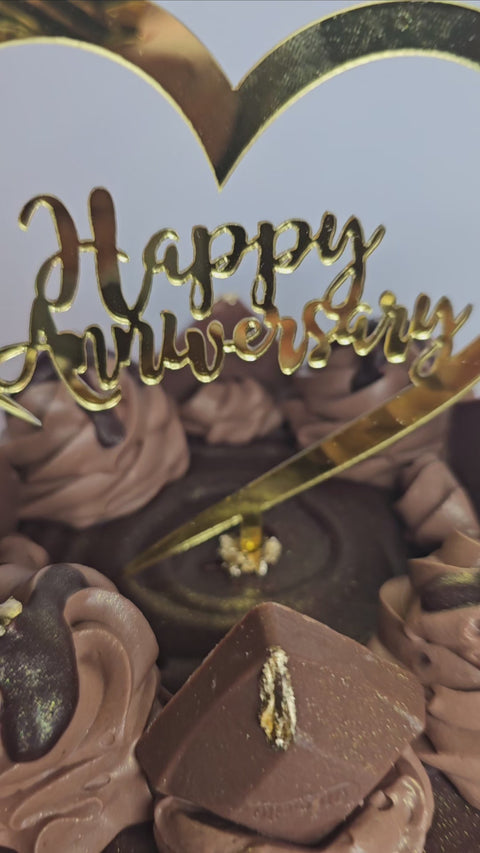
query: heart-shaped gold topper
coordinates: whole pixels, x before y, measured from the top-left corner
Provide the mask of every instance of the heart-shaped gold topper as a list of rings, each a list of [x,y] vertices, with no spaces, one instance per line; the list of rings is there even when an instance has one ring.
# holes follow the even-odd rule
[[[480,13],[474,9],[441,0],[394,0],[357,6],[310,24],[273,48],[234,89],[205,46],[185,26],[166,11],[147,0],[61,0],[0,0],[0,41],[3,45],[35,41],[65,43],[84,49],[88,48],[127,65],[170,99],[183,115],[199,138],[221,188],[241,158],[259,135],[287,106],[316,86],[337,74],[364,63],[397,55],[431,55],[480,69]]]
[[[129,67],[171,100],[197,134],[221,188],[254,140],[288,105],[325,80],[356,65],[395,55],[430,55],[453,60],[480,70],[480,13],[473,9],[440,0],[394,0],[354,7],[307,26],[278,45],[234,89],[207,50],[176,18],[147,0],[0,0],[0,43],[5,47],[36,41],[60,43],[95,51]],[[124,300],[117,268],[123,254],[116,248],[113,203],[106,191],[94,190],[89,201],[94,240],[79,240],[73,220],[58,198],[39,196],[24,206],[19,222],[25,227],[40,204],[47,207],[54,218],[61,250],[44,263],[38,275],[28,343],[0,348],[0,364],[13,355],[25,355],[25,367],[19,381],[0,384],[0,392],[19,390],[30,380],[39,350],[47,350],[74,395],[85,367],[83,349],[88,340],[96,344],[96,365],[104,392],[114,389],[120,367],[128,363],[132,337],[150,341],[150,365],[140,364],[140,376],[151,385],[162,378],[153,358],[153,338],[142,317],[154,275],[163,270],[175,285],[193,280],[192,292],[199,282],[190,268],[180,275],[175,247],[170,245],[160,263],[157,258],[163,231],[151,238],[143,256],[146,274],[136,305],[131,309]],[[456,357],[451,357],[451,337],[468,316],[467,310],[455,317],[448,299],[440,300],[429,319],[430,300],[420,295],[407,336],[425,341],[440,322],[442,352],[434,372],[394,399],[226,499],[140,557],[126,571],[131,577],[158,558],[185,550],[239,522],[259,535],[261,512],[387,446],[446,408],[480,379],[480,337]],[[227,230],[234,241],[231,253],[212,261],[209,251],[202,253],[211,286],[211,274],[227,278],[247,251],[259,249],[258,279],[263,280],[262,251],[270,247],[270,262],[292,271],[314,245],[325,264],[339,257],[350,239],[361,247],[360,254],[330,286],[331,297],[346,280],[351,280],[352,309],[348,298],[333,308],[344,325],[338,343],[356,343],[366,351],[373,344],[355,333],[366,329],[366,317],[356,318],[364,280],[364,261],[384,236],[381,227],[365,242],[360,224],[352,216],[335,242],[336,217],[326,213],[319,232],[313,238],[308,224],[298,220],[281,224],[278,234],[291,227],[298,239],[294,248],[275,257],[273,225],[249,242],[241,226],[222,226],[212,234],[194,228],[200,244]],[[108,376],[106,344],[97,326],[90,327],[82,339],[72,333],[57,333],[52,314],[70,307],[76,289],[79,251],[94,251],[102,300],[114,322],[117,363],[114,376]],[[384,295],[384,333],[387,344],[395,336],[401,345],[405,318],[396,327],[400,307],[391,293]],[[284,336],[289,325],[275,316],[273,276],[269,304],[252,291],[252,306],[265,316],[266,324]],[[55,263],[62,266],[62,283],[56,304],[46,298],[46,282]],[[314,322],[316,312],[332,305],[325,298],[311,302],[310,330],[323,345],[325,336]],[[198,308],[191,296],[192,313],[198,320],[210,316],[213,292],[203,289],[204,302]],[[0,393],[0,406],[28,418],[29,413]],[[186,363],[184,355],[175,352],[171,341],[167,366],[177,368]],[[243,328],[243,345],[252,341],[252,326]],[[210,340],[220,337],[219,324],[211,323]],[[69,234],[73,241],[73,255],[64,239]],[[225,352],[232,352],[233,341],[224,342]],[[113,406],[118,400],[114,393],[105,403]],[[104,220],[97,219],[98,210],[108,211]],[[252,317],[256,339],[259,321]],[[395,351],[391,360],[405,360]],[[316,367],[327,361],[321,354]]]

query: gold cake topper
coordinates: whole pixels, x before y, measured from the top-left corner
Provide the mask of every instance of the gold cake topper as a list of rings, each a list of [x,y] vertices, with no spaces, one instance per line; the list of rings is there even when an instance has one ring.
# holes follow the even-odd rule
[[[359,220],[352,216],[337,235],[335,215],[326,212],[316,232],[303,220],[292,220],[276,225],[260,222],[257,235],[249,237],[242,226],[229,223],[209,232],[203,225],[192,228],[193,261],[180,270],[176,231],[165,226],[150,238],[143,254],[145,272],[136,304],[129,306],[122,292],[119,265],[129,257],[117,247],[113,201],[106,190],[95,189],[89,199],[92,238],[80,239],[71,215],[59,199],[49,195],[37,196],[24,206],[19,221],[25,229],[40,205],[50,209],[60,249],[42,265],[36,277],[28,340],[0,348],[0,365],[21,355],[24,361],[18,378],[0,381],[0,405],[8,412],[37,424],[38,420],[11,397],[25,389],[32,378],[39,352],[47,350],[59,375],[78,403],[93,411],[111,407],[120,401],[119,370],[131,362],[132,345],[139,340],[139,376],[146,384],[160,383],[165,369],[177,369],[189,365],[199,381],[211,381],[219,375],[225,354],[232,352],[250,362],[262,356],[276,339],[281,370],[291,374],[307,359],[310,366],[320,368],[327,364],[331,343],[352,344],[359,355],[366,355],[383,339],[387,361],[403,361],[412,342],[437,337],[415,361],[411,373],[413,383],[431,383],[437,365],[451,355],[453,337],[469,315],[469,306],[455,316],[450,301],[445,296],[432,308],[429,297],[420,294],[411,317],[390,290],[380,298],[379,319],[373,332],[368,330],[369,305],[363,302],[366,260],[379,243],[385,230],[380,227],[366,241]],[[431,0],[397,0],[356,6],[308,25],[273,48],[234,89],[205,46],[179,20],[148,0],[32,0],[16,3],[0,0],[0,46],[4,49],[37,41],[59,43],[94,51],[126,65],[173,102],[199,138],[221,188],[254,140],[284,109],[315,86],[356,65],[395,55],[430,54],[480,68],[480,40],[473,36],[480,27],[477,11],[454,3]],[[191,284],[191,315],[198,320],[209,317],[213,302],[213,278],[227,278],[237,270],[246,252],[258,253],[257,274],[251,290],[253,315],[237,325],[232,340],[225,340],[220,323],[213,319],[205,336],[198,328],[186,331],[187,347],[176,348],[176,317],[169,311],[162,312],[163,341],[156,345],[155,331],[143,318],[156,274],[164,272],[172,285]],[[293,272],[313,248],[325,265],[335,263],[350,245],[352,258],[324,292],[304,305],[301,341],[295,345],[296,323],[291,317],[280,318],[275,302],[276,273]],[[112,323],[112,343],[109,348],[98,323],[91,324],[82,334],[57,331],[54,314],[71,309],[78,286],[79,252],[94,252],[101,301]],[[61,268],[61,288],[56,300],[49,299],[46,292],[50,274],[58,264]],[[97,387],[85,382],[88,342],[93,346]],[[227,233],[233,247],[212,260],[214,239]],[[277,238],[289,230],[292,234],[292,248],[277,253]],[[327,333],[316,320],[321,313],[335,324]],[[211,364],[206,357],[207,338],[216,351]],[[107,354],[113,352],[113,367]]]
[[[39,352],[47,351],[56,370],[77,403],[95,412],[116,406],[121,396],[119,381],[121,368],[131,364],[133,346],[139,343],[138,372],[143,384],[159,384],[166,369],[179,369],[189,365],[196,378],[205,383],[219,377],[226,353],[232,353],[249,362],[259,359],[277,342],[279,367],[285,374],[293,374],[307,360],[311,368],[322,368],[327,364],[332,344],[351,345],[359,356],[366,356],[383,341],[386,360],[396,363],[405,361],[412,343],[432,339],[414,359],[410,371],[413,384],[430,383],[439,363],[451,357],[453,337],[468,318],[471,309],[468,305],[456,317],[449,298],[443,297],[432,308],[430,299],[422,293],[417,299],[411,316],[390,290],[381,294],[374,328],[368,324],[372,309],[363,299],[367,260],[385,235],[381,226],[366,240],[360,221],[352,216],[337,233],[336,216],[325,212],[317,231],[303,220],[290,220],[275,227],[269,222],[259,222],[257,235],[250,239],[242,225],[224,224],[211,232],[201,225],[192,230],[193,262],[181,265],[177,246],[178,234],[170,227],[161,228],[149,239],[143,252],[144,274],[136,302],[130,307],[122,291],[119,261],[128,260],[128,255],[117,247],[113,200],[106,189],[95,189],[90,196],[89,210],[93,239],[80,240],[71,214],[57,198],[39,195],[27,203],[20,214],[20,225],[26,229],[39,206],[47,208],[52,217],[60,248],[41,265],[35,280],[35,293],[30,312],[30,340],[0,348],[0,365],[22,354],[24,363],[17,379],[0,382],[0,403],[10,413],[29,419],[29,413],[7,395],[22,392],[32,380]],[[233,276],[249,251],[257,253],[257,271],[251,290],[251,307],[256,314],[239,320],[229,340],[220,321],[212,319],[205,332],[198,328],[188,329],[184,347],[177,346],[177,319],[172,312],[162,310],[163,332],[160,341],[143,317],[157,276],[164,273],[169,284],[190,286],[190,311],[198,321],[210,317],[215,299],[214,279]],[[292,317],[281,317],[275,301],[277,273],[293,273],[312,250],[318,254],[321,263],[328,266],[343,259],[348,250],[351,255],[323,293],[305,303],[302,319],[303,331],[297,344],[297,323]],[[100,299],[111,325],[111,340],[108,344],[97,320],[81,333],[58,330],[55,315],[66,312],[73,306],[79,285],[79,252],[93,252]],[[56,299],[47,294],[51,272],[60,265],[60,286]],[[229,252],[214,253],[215,240],[226,233],[232,241]],[[291,231],[292,247],[277,252],[277,238]],[[89,375],[95,374],[94,386],[81,379],[87,373],[89,344],[94,356]],[[207,356],[207,341],[214,347],[211,362]],[[334,323],[322,329],[321,318]]]
[[[160,382],[165,368],[177,369],[188,364],[202,382],[218,377],[225,353],[235,352],[241,359],[256,360],[276,341],[281,369],[290,374],[307,358],[310,366],[321,368],[327,363],[331,343],[350,344],[363,356],[382,340],[388,361],[403,361],[413,341],[430,341],[411,368],[413,387],[342,431],[308,450],[210,510],[186,532],[184,528],[128,569],[131,576],[154,559],[183,550],[243,521],[246,535],[257,540],[260,512],[391,444],[453,403],[480,379],[480,338],[456,356],[452,356],[452,339],[469,314],[469,306],[456,315],[446,296],[432,306],[429,297],[420,294],[411,316],[390,291],[381,296],[376,328],[368,330],[370,307],[363,300],[366,261],[384,236],[381,226],[366,240],[359,220],[353,217],[338,232],[334,215],[326,212],[316,230],[300,219],[279,224],[259,223],[257,236],[248,236],[241,225],[226,224],[210,232],[200,225],[193,228],[194,259],[181,270],[175,230],[165,226],[148,240],[143,257],[145,271],[136,304],[129,306],[122,291],[118,263],[128,257],[116,246],[114,205],[107,190],[95,189],[90,198],[92,238],[80,239],[71,215],[60,200],[48,195],[38,196],[25,205],[19,220],[25,228],[40,205],[49,210],[57,231],[59,250],[43,264],[36,278],[28,341],[5,346],[0,351],[0,364],[21,355],[24,363],[18,378],[0,382],[0,404],[7,412],[37,422],[12,396],[26,388],[33,375],[39,352],[48,351],[59,376],[79,403],[92,410],[111,407],[119,401],[118,370],[130,363],[133,340],[140,344],[139,377],[148,384]],[[62,43],[96,52],[126,65],[171,100],[199,138],[220,189],[255,139],[283,110],[313,87],[354,66],[391,56],[430,55],[452,60],[480,70],[480,13],[466,6],[438,0],[396,0],[356,6],[311,24],[280,43],[255,66],[235,89],[198,39],[166,11],[147,0],[22,0],[21,4],[0,0],[0,41],[3,49],[36,41]],[[192,316],[198,320],[209,317],[214,298],[213,278],[228,278],[250,250],[258,253],[257,274],[252,287],[252,316],[238,324],[230,341],[225,339],[221,325],[213,319],[205,336],[198,328],[187,330],[185,349],[176,348],[176,316],[164,311],[162,345],[155,344],[155,332],[143,318],[155,275],[162,271],[172,284],[190,284]],[[353,255],[323,293],[306,304],[303,313],[304,332],[300,344],[295,344],[296,322],[280,316],[275,303],[275,274],[293,271],[311,250],[317,251],[323,265],[340,259],[348,247]],[[94,252],[101,300],[112,323],[112,348],[96,323],[80,334],[58,331],[54,314],[70,309],[78,287],[78,255],[83,251]],[[62,268],[59,297],[49,300],[46,289],[50,273],[58,265]],[[214,238],[227,234],[232,239],[232,250],[211,259]],[[85,382],[88,343],[94,346],[96,388]],[[276,252],[276,238],[291,230],[292,248]],[[206,339],[216,350],[212,363],[206,359]],[[316,319],[323,315],[334,323],[327,332]],[[107,356],[113,350],[113,367]]]

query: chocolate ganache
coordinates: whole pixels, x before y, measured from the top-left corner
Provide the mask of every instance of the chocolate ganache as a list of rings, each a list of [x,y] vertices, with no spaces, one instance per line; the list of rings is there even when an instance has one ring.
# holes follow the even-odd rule
[[[395,501],[415,540],[420,529],[422,542],[440,537],[455,523],[474,533],[477,522],[471,503],[441,457],[447,426],[446,420],[406,442],[405,448],[380,460],[382,475],[378,481],[375,461],[359,468],[361,476],[329,482],[269,512],[265,517],[265,532],[278,538],[282,546],[281,558],[265,577],[246,575],[231,579],[223,569],[215,540],[156,566],[142,575],[134,585],[122,582],[123,566],[159,538],[210,505],[294,454],[302,442],[300,421],[291,413],[316,401],[309,419],[323,435],[370,409],[409,381],[406,367],[388,365],[378,353],[365,360],[336,347],[328,367],[292,381],[280,373],[277,362],[267,357],[253,366],[228,355],[220,380],[199,388],[191,374],[180,371],[167,375],[164,387],[137,390],[131,376],[124,380],[131,406],[92,419],[56,387],[59,381],[43,377],[21,397],[35,395],[37,414],[47,414],[61,395],[62,420],[52,412],[48,420],[48,439],[27,425],[9,422],[4,448],[22,475],[24,486],[22,531],[44,547],[52,560],[90,564],[110,577],[145,613],[159,640],[167,685],[174,690],[212,647],[248,609],[263,600],[276,600],[328,623],[332,628],[365,642],[375,626],[375,602],[378,589],[387,578],[406,571],[405,531],[393,506]],[[139,474],[114,479],[113,491],[119,500],[102,506],[108,480],[98,490],[96,470],[106,468],[116,478],[116,462],[106,464],[105,458],[129,459],[129,446],[122,450],[129,421],[142,422],[142,407],[156,411],[156,396],[164,413],[161,431],[149,446],[148,465],[160,473],[149,475],[155,497],[147,487],[142,499]],[[76,441],[71,449],[72,425],[82,416],[82,454],[93,454],[86,474],[76,472]],[[218,303],[211,317],[223,319],[226,330],[248,313],[240,304]],[[434,495],[416,487],[433,469],[438,474]],[[62,499],[71,494],[75,512],[67,524]],[[130,503],[129,488],[133,477],[136,506]],[[59,477],[56,460],[69,460]],[[31,501],[39,481],[44,496]],[[177,415],[173,396],[181,407]],[[61,516],[52,510],[61,505]]]

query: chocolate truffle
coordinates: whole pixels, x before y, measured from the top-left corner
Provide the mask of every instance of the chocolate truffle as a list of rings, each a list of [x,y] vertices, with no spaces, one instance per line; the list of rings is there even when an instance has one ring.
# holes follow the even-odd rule
[[[417,680],[398,667],[384,662],[365,648],[313,620],[279,605],[266,603],[252,610],[219,644],[155,720],[139,742],[137,753],[156,792],[191,803],[266,839],[272,838],[298,846],[317,843],[335,831],[365,838],[364,820],[369,811],[381,810],[382,794],[379,785],[411,791],[409,804],[404,800],[397,817],[403,812],[403,828],[412,821],[417,827],[408,850],[420,850],[431,816],[431,794],[426,777],[409,751],[407,764],[402,766],[402,756],[424,725],[423,694]],[[167,812],[173,808],[167,798],[157,806],[157,840]],[[383,839],[395,837],[395,846],[383,845],[382,853],[398,851],[398,823]],[[226,830],[225,837],[246,837],[236,826]],[[379,820],[371,815],[370,835],[375,836]],[[212,851],[211,845],[196,849]],[[353,826],[344,825],[352,816]],[[416,769],[409,775],[412,762]]]

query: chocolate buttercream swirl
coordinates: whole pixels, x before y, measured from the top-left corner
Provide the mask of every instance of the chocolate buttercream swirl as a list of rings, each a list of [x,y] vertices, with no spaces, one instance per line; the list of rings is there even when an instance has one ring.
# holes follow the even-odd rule
[[[395,503],[395,509],[402,518],[407,528],[409,538],[418,546],[425,549],[434,548],[443,542],[447,535],[457,530],[473,537],[480,536],[480,527],[474,507],[466,491],[459,483],[447,464],[434,453],[424,452],[400,474],[400,486],[403,492],[402,497]]]
[[[188,433],[203,436],[208,444],[245,444],[269,434],[282,423],[282,414],[271,396],[260,383],[252,378],[217,381],[201,388],[180,408],[180,416]]]
[[[392,489],[400,490],[403,495],[396,508],[406,525],[409,538],[422,548],[431,548],[441,543],[450,530],[459,529],[470,535],[480,534],[480,529],[475,511],[466,493],[443,460],[448,432],[449,414],[445,413],[374,456],[343,473],[342,477]],[[337,347],[332,350],[331,358],[326,368],[313,371],[294,379],[294,386],[298,396],[284,402],[285,411],[300,445],[306,447],[340,429],[349,422],[377,407],[409,385],[408,363],[396,365],[388,363],[380,351],[375,351],[365,358],[360,358],[349,348]]]
[[[443,771],[466,800],[480,809],[480,606],[478,599],[480,556],[480,542],[457,532],[448,537],[440,549],[428,557],[410,561],[410,576],[390,580],[381,588],[378,636],[369,644],[375,652],[400,662],[415,673],[425,687],[427,715],[426,728],[427,741],[421,743],[418,754],[427,763]]]
[[[306,447],[338,430],[351,421],[375,408],[405,388],[409,383],[408,364],[389,364],[379,352],[367,371],[362,359],[351,348],[334,347],[326,368],[313,370],[294,378],[294,386],[297,396],[284,402],[285,410],[301,447]],[[437,454],[442,453],[447,425],[446,415],[442,415],[392,446],[346,472],[341,476],[390,488],[396,485],[399,471],[427,449]]]
[[[0,747],[0,845],[20,853],[38,853],[42,851],[67,850],[71,853],[98,853],[125,827],[149,819],[152,797],[135,757],[135,747],[148,719],[158,686],[158,674],[155,664],[158,648],[149,626],[134,605],[117,593],[113,584],[93,570],[78,566],[56,566],[43,569],[15,591],[15,597],[24,603],[24,611],[7,628],[0,645],[9,633],[20,641],[20,620],[51,579],[58,588],[59,573],[75,581],[61,609],[75,664],[74,674],[63,667],[55,702],[51,702],[55,719],[48,717],[48,678],[31,680],[30,688],[41,692],[43,709],[51,723],[48,744],[41,747],[39,757],[32,761],[29,756],[10,757],[12,728],[6,733],[2,719],[2,743]],[[20,672],[12,672],[8,680],[20,703],[28,698]],[[43,723],[39,723],[33,714],[33,745],[44,737]],[[66,715],[57,712],[72,693],[78,697]],[[40,607],[37,616],[45,630],[57,623],[47,614],[44,618]],[[45,647],[40,635],[35,663],[41,665]],[[15,725],[23,726],[21,717]]]
[[[79,529],[131,513],[145,505],[165,484],[182,476],[188,467],[189,457],[185,434],[172,400],[161,389],[141,386],[128,371],[123,371],[121,379],[122,400],[114,410],[92,417],[75,403],[63,383],[57,380],[35,381],[21,396],[21,403],[41,419],[43,426],[40,430],[17,419],[9,418],[3,451],[21,476],[21,519],[39,518],[61,521]]]
[[[308,847],[294,843],[269,839],[247,829],[220,819],[177,798],[167,797],[158,802],[155,809],[155,835],[159,851],[167,850],[172,853],[242,853],[257,851],[261,853],[305,853],[319,849],[324,853],[353,853],[360,850],[364,853],[422,853],[426,834],[432,819],[433,803],[430,785],[426,774],[411,748],[407,748],[387,778],[367,799],[359,811],[330,836],[329,841]]]

